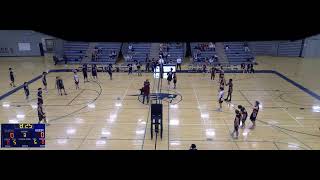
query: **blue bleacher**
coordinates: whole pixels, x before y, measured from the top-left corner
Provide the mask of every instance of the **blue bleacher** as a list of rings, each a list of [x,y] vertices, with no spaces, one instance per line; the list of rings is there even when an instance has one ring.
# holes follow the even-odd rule
[[[178,43],[180,44],[174,43],[168,43],[169,47],[168,55],[169,55],[167,59],[167,61],[171,64],[176,64],[176,61],[179,56],[182,60],[182,64],[185,56],[185,43]]]
[[[198,56],[197,61],[193,62],[196,63],[204,63],[205,61],[205,59],[209,59],[215,55],[216,55],[216,52],[208,48],[209,49],[205,49],[205,51],[201,51],[200,55]],[[193,42],[195,43],[190,43],[191,49],[192,58],[193,57],[195,57],[195,53],[199,50],[194,48],[197,46],[200,46],[200,44],[205,44],[209,45],[209,43],[207,42]]]
[[[245,51],[244,46],[244,42],[225,42],[224,44],[225,48],[227,45],[229,48],[229,50],[227,51],[225,51],[225,53],[228,59],[230,65],[239,65],[243,63],[248,63],[248,59],[252,60],[254,58],[253,54],[251,50],[247,52]]]
[[[89,43],[83,42],[64,42],[64,46],[63,46],[64,51],[63,53],[64,55],[67,59],[67,61],[72,63],[75,62],[80,62],[83,57],[84,57],[89,46]]]
[[[106,63],[115,64],[116,61],[119,56],[120,51],[121,47],[122,44],[118,42],[107,43],[105,42],[100,42],[96,47],[99,49],[101,49],[101,54],[98,55],[96,61],[94,62],[101,62]],[[115,51],[116,55],[115,57],[110,57],[110,55],[112,51]]]
[[[129,44],[124,44],[122,47],[122,52],[124,56],[126,63],[134,63],[135,61],[143,63],[145,63],[146,56],[150,54],[150,51],[151,43],[127,43]],[[128,47],[130,46],[128,45],[132,45],[134,51],[129,51]],[[129,58],[130,57],[132,58]]]
[[[280,41],[278,47],[278,56],[287,57],[299,57],[300,55],[301,50],[302,46],[302,40],[297,40],[299,41]]]

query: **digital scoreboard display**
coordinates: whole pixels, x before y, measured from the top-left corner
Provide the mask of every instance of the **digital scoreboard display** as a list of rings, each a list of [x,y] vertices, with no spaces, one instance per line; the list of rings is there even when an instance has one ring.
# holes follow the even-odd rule
[[[45,147],[45,124],[1,124],[1,147],[4,148],[29,147]]]
[[[167,77],[167,73],[170,72],[171,68],[174,69],[171,71],[176,72],[176,66],[172,65],[163,65],[163,78],[166,79]],[[155,70],[154,77],[155,78],[159,78],[160,76],[160,66],[157,66]]]

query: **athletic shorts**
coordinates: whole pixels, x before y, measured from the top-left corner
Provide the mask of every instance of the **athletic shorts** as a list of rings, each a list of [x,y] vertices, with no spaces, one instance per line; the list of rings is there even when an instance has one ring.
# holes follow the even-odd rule
[[[251,121],[255,121],[256,119],[256,117],[253,117],[251,114],[250,119]]]
[[[247,118],[247,116],[243,116],[242,118],[242,122],[245,122]]]
[[[40,121],[44,120],[45,116],[41,115],[38,115],[39,121]]]
[[[46,86],[47,86],[47,82],[43,82],[43,85]]]
[[[43,104],[43,99],[42,98],[38,98],[38,103]]]
[[[237,132],[239,128],[239,126],[234,126],[234,128]]]
[[[78,85],[79,83],[79,81],[75,81],[75,84]]]
[[[221,97],[218,102],[221,104],[223,101]]]

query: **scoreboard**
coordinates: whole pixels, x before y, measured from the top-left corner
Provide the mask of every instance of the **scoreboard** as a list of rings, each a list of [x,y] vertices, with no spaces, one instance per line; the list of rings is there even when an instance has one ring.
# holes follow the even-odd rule
[[[167,77],[167,73],[170,72],[171,68],[173,69],[173,72],[176,72],[176,66],[174,65],[163,65],[163,78],[166,79]],[[160,78],[160,66],[157,66],[155,70],[154,77],[155,78]]]
[[[26,147],[45,147],[45,124],[1,124],[1,147],[5,148]]]

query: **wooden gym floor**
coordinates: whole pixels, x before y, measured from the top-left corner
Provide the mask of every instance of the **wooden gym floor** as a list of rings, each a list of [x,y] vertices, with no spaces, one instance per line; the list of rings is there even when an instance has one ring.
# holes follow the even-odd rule
[[[320,149],[320,101],[285,80],[274,74],[226,74],[226,79],[232,78],[234,82],[234,92],[231,104],[223,103],[223,112],[217,112],[217,94],[218,82],[209,80],[211,75],[179,73],[176,92],[182,95],[182,101],[175,105],[170,105],[164,101],[164,135],[162,139],[157,139],[156,150],[187,150],[192,143],[196,144],[199,150],[213,150],[217,149],[234,150],[283,150]],[[75,90],[73,79],[73,73],[51,73],[47,76],[49,92],[44,94],[44,105],[50,125],[46,129],[46,148],[37,148],[39,149],[84,150],[88,149],[115,150],[155,150],[155,140],[150,140],[150,106],[144,105],[137,100],[138,89],[142,87],[143,81],[148,78],[151,83],[151,89],[155,91],[156,82],[150,73],[139,77],[135,74],[129,77],[126,73],[114,73],[112,82],[105,73],[98,73],[99,82],[92,81],[84,84],[82,80],[82,73],[79,73],[80,80],[80,90]],[[314,92],[320,95],[320,83],[318,83],[320,61],[315,59],[257,57],[259,65],[255,69],[275,70]],[[70,68],[74,66],[53,66],[49,58],[0,58],[0,96],[10,90],[8,79],[8,67],[13,67],[16,76],[16,80],[19,85],[49,69],[60,68]],[[36,89],[43,86],[40,79],[30,85],[31,95],[31,100],[26,102],[23,89],[0,101],[0,104],[10,104],[10,107],[0,106],[0,123],[37,123],[36,100]],[[230,133],[233,129],[234,109],[238,104],[245,106],[250,116],[252,110],[251,105],[256,100],[260,100],[262,107],[258,115],[257,126],[253,131],[248,128],[252,123],[247,119],[247,128],[239,130],[240,134],[238,140],[231,139]],[[68,96],[59,96],[54,88],[54,82],[57,75],[63,78]],[[161,92],[169,92],[167,84],[164,80]]]

